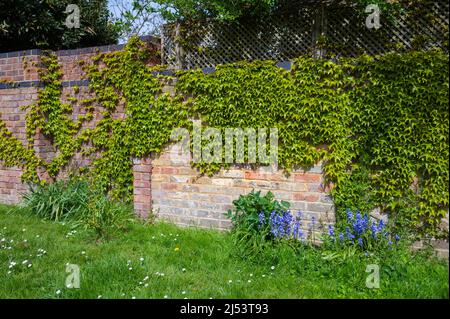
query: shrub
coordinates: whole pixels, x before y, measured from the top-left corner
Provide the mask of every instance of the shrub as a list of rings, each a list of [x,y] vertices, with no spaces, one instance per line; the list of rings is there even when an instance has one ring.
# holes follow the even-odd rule
[[[281,215],[290,208],[290,203],[283,201],[279,202],[274,199],[274,195],[270,192],[261,197],[261,191],[255,192],[254,190],[246,195],[240,195],[239,199],[233,201],[234,209],[228,211],[227,216],[233,223],[232,234],[237,248],[242,249],[241,253],[248,254],[260,251],[266,242],[273,238],[269,224],[261,224],[261,218],[270,219],[270,214]]]

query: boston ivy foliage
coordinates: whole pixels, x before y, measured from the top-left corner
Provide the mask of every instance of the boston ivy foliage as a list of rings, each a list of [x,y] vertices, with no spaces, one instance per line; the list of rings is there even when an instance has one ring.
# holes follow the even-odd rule
[[[41,161],[41,167],[46,170],[51,178],[56,178],[62,167],[66,166],[75,153],[80,150],[83,143],[89,139],[85,132],[80,132],[81,124],[92,117],[80,115],[76,120],[72,120],[73,105],[77,100],[70,99],[69,103],[63,103],[60,101],[62,88],[61,79],[63,75],[58,64],[56,55],[46,51],[41,57],[41,62],[42,66],[39,70],[40,79],[44,87],[38,91],[38,102],[25,107],[28,111],[26,117],[26,130],[28,141],[28,149],[34,149],[34,142],[36,134],[40,133],[52,141],[53,150],[56,154],[50,162]],[[86,111],[92,112],[92,108],[87,107]]]
[[[170,141],[172,128],[187,125],[187,110],[183,105],[181,96],[172,97],[169,93],[162,93],[163,82],[153,74],[161,67],[148,67],[146,64],[151,57],[149,51],[142,47],[142,43],[136,39],[132,39],[124,51],[101,54],[94,59],[94,63],[85,68],[91,81],[90,88],[95,93],[96,99],[103,111],[103,117],[94,129],[89,132],[95,152],[101,152],[103,156],[97,157],[94,161],[94,176],[105,189],[111,189],[114,197],[131,199],[132,191],[132,157],[143,157],[154,153],[158,154]],[[124,118],[114,118],[114,114],[119,105],[123,105],[125,114]]]
[[[39,102],[29,107],[27,130],[30,138],[38,129],[52,139],[58,155],[49,164],[37,158],[31,148],[26,149],[1,125],[0,159],[8,166],[20,164],[30,172],[41,166],[53,177],[78,150],[93,157],[92,176],[115,198],[132,199],[132,159],[160,153],[170,141],[172,128],[184,127],[193,132],[191,119],[200,119],[205,127],[226,128],[277,128],[279,137],[279,167],[288,171],[300,167],[307,167],[322,161],[327,182],[333,184],[332,194],[338,209],[338,219],[346,208],[368,211],[377,207],[386,212],[400,225],[419,227],[421,231],[434,234],[441,219],[448,210],[449,157],[448,56],[439,50],[393,53],[375,57],[365,56],[337,61],[300,57],[294,60],[292,70],[288,71],[277,67],[270,61],[243,62],[220,66],[210,75],[198,70],[179,72],[175,95],[163,92],[163,86],[173,78],[153,74],[162,67],[148,67],[148,62],[152,57],[138,40],[132,39],[123,51],[101,54],[84,66],[95,98],[82,102],[89,114],[72,121],[70,106],[60,102],[61,85],[59,81],[61,75],[54,57],[47,60],[42,77],[47,85],[39,92]],[[196,163],[201,173],[214,174],[227,164]],[[94,128],[82,128],[82,122],[91,120],[94,104],[101,110],[101,117]],[[116,116],[123,106],[124,116]],[[27,180],[33,174],[23,174]]]
[[[40,160],[35,156],[34,151],[24,147],[20,140],[13,136],[11,132],[7,128],[5,123],[0,120],[0,159],[5,167],[11,167],[15,166],[20,167],[23,171],[22,177],[27,181],[38,183],[39,181],[36,173],[37,169],[40,165]]]

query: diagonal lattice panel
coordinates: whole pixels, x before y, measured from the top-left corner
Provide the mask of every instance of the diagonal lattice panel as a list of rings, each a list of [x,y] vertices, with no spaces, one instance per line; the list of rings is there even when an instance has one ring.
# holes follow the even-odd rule
[[[243,60],[265,60],[286,61],[301,55],[328,56],[353,56],[364,53],[379,54],[394,50],[423,49],[438,47],[448,51],[448,29],[449,3],[443,0],[420,2],[405,1],[407,6],[396,12],[394,16],[381,15],[381,27],[377,29],[369,29],[366,25],[367,14],[360,8],[333,4],[323,5],[303,5],[283,16],[273,16],[260,23],[252,21],[243,21],[232,23],[221,23],[208,21],[166,25],[162,31],[162,53],[163,63],[175,68],[213,67],[218,64],[232,63]]]

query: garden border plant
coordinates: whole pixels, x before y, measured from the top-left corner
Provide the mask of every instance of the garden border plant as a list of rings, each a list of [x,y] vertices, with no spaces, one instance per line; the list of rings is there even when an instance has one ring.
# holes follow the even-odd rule
[[[0,121],[0,160],[7,166],[18,166],[24,169],[23,180],[40,183],[38,170],[46,170],[53,179],[76,152],[93,157],[92,175],[103,190],[108,192],[113,199],[132,199],[132,158],[160,154],[170,141],[172,129],[182,127],[192,130],[191,119],[200,119],[204,125],[222,129],[229,127],[275,127],[279,133],[279,167],[287,171],[301,167],[306,168],[322,160],[326,182],[333,185],[331,193],[337,207],[338,219],[343,220],[347,208],[368,212],[378,206],[398,224],[420,229],[421,234],[439,235],[438,224],[448,211],[449,121],[448,102],[448,54],[438,50],[393,53],[373,57],[365,55],[338,61],[300,57],[294,60],[290,71],[279,68],[271,61],[242,62],[218,66],[215,73],[205,74],[200,70],[177,72],[176,94],[163,93],[163,86],[174,77],[154,75],[162,66],[146,66],[153,54],[137,39],[132,39],[122,51],[101,54],[82,64],[90,81],[89,87],[94,98],[79,102],[86,107],[87,115],[71,120],[72,106],[61,102],[61,72],[55,56],[50,54],[42,57],[41,79],[45,85],[39,89],[39,101],[28,107],[27,122],[28,147],[23,146],[7,129],[4,123]],[[48,163],[34,154],[32,138],[38,130],[53,142],[57,156]],[[214,174],[227,165],[201,163],[195,165],[201,174]],[[102,118],[93,129],[83,128],[83,122],[91,121],[95,106],[101,111]],[[122,103],[126,112],[124,119],[115,119],[113,114]]]

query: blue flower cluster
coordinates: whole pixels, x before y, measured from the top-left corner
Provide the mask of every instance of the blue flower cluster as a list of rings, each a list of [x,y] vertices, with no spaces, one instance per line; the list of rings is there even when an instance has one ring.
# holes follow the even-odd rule
[[[279,212],[273,211],[267,220],[264,212],[259,213],[259,218],[260,228],[266,225],[270,227],[270,233],[276,238],[291,239],[289,238],[298,239],[304,239],[304,235],[301,228],[302,225],[301,220],[302,216],[300,211],[295,218],[290,211],[285,211]]]
[[[334,227],[330,225],[328,231],[328,235],[333,241],[337,241],[341,243],[347,243],[356,244],[364,248],[364,244],[370,240],[387,240],[390,247],[393,243],[390,239],[390,234],[386,230],[386,225],[382,219],[378,222],[371,220],[367,214],[362,215],[358,210],[354,215],[352,211],[348,210],[346,211],[347,217],[345,231],[340,233],[336,239]],[[394,238],[396,243],[400,240],[399,236],[395,234]]]
[[[393,236],[386,230],[386,225],[382,219],[378,222],[373,220],[366,214],[361,214],[358,210],[355,214],[347,209],[347,217],[342,229],[339,233],[332,225],[328,225],[328,236],[334,243],[356,245],[365,249],[373,247],[379,243],[383,243],[390,247],[401,239],[397,234]],[[259,229],[265,229],[267,233],[278,239],[299,239],[304,240],[305,236],[302,230],[302,215],[300,211],[295,216],[289,211],[274,211],[267,217],[266,213],[262,212],[258,214],[259,224]],[[312,231],[316,221],[312,217],[310,225],[310,231]]]

